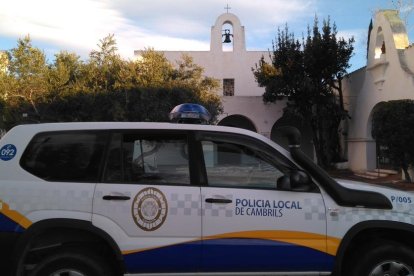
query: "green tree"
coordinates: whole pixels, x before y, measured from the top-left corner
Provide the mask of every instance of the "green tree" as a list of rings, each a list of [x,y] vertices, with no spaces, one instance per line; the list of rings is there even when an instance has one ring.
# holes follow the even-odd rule
[[[64,51],[57,54],[52,64],[47,64],[43,53],[38,49],[32,46],[29,37],[18,41],[18,46],[10,51],[10,62],[6,71],[0,71],[0,100],[4,99],[6,106],[0,111],[8,116],[9,127],[22,122],[22,114],[27,113],[32,118],[32,112],[38,122],[59,121],[167,121],[169,113],[174,106],[186,102],[200,103],[208,108],[212,114],[214,120],[222,110],[221,102],[216,92],[219,84],[217,80],[203,75],[203,68],[195,64],[191,58],[187,56],[178,62],[176,67],[168,61],[162,53],[151,50],[146,50],[138,61],[124,60],[117,53],[116,42],[113,35],[109,35],[99,41],[98,50],[92,50],[87,61],[81,61],[78,55]]]
[[[14,77],[9,73],[9,62],[11,58],[9,52],[0,52],[0,97],[3,101],[7,101],[10,96],[14,94],[16,90],[17,84]]]
[[[4,123],[5,115],[5,111],[6,105],[5,101],[1,98],[0,99],[0,138],[2,135],[2,130],[3,132],[5,128],[6,130],[6,127]]]
[[[89,89],[92,92],[106,92],[115,90],[115,88],[120,88],[116,85],[122,81],[120,77],[121,68],[123,67],[125,62],[123,61],[117,51],[116,41],[113,34],[111,34],[100,40],[98,46],[99,50],[95,50],[91,51],[89,61],[83,67],[83,78],[85,87]]]
[[[18,40],[18,44],[16,48],[11,49],[10,54],[10,60],[8,68],[8,74],[14,78],[15,82],[15,86],[11,93],[8,95],[9,101],[21,100],[31,105],[33,115],[38,119],[40,115],[37,104],[45,99],[49,90],[47,78],[48,76],[48,68],[45,55],[42,51],[31,44],[30,36],[26,36],[25,38]]]
[[[168,114],[174,106],[187,102],[198,103],[204,105],[212,114],[212,121],[216,120],[218,114],[222,113],[222,107],[221,100],[217,93],[219,85],[218,80],[203,75],[204,69],[200,66],[194,63],[192,57],[184,54],[175,66],[166,59],[163,53],[157,52],[151,49],[146,49],[134,63],[129,65],[131,70],[136,74],[127,73],[133,78],[127,79],[130,87],[134,87],[128,91],[129,120],[168,121]]]
[[[60,92],[63,93],[69,91],[78,91],[82,89],[78,85],[81,78],[83,63],[78,55],[74,53],[70,53],[66,51],[62,51],[55,55],[55,59],[54,63],[50,66],[49,79],[51,90],[56,93]]]
[[[188,55],[183,55],[179,61],[177,61],[177,67],[173,73],[173,86],[184,90],[191,91],[194,97],[192,99],[188,99],[187,102],[191,101],[197,103],[201,104],[207,108],[210,111],[214,121],[215,119],[223,110],[220,97],[218,95],[217,91],[220,85],[218,80],[204,75],[204,68],[194,63],[194,61],[192,57]]]
[[[340,123],[347,115],[343,102],[341,80],[346,73],[353,50],[353,38],[347,40],[337,37],[336,24],[331,25],[330,20],[324,20],[320,31],[318,21],[316,17],[312,28],[308,28],[307,37],[300,41],[295,39],[294,35],[289,32],[287,25],[283,31],[279,29],[276,41],[273,46],[273,51],[271,55],[271,63],[266,62],[264,56],[252,70],[258,84],[266,89],[263,98],[265,102],[273,102],[283,99],[288,99],[287,106],[284,110],[284,115],[297,117],[311,126],[313,133],[313,138],[318,164],[327,167],[333,162],[340,159],[339,135],[338,128]]]
[[[174,69],[173,64],[170,63],[164,55],[165,54],[152,50],[154,49],[146,49],[136,61],[136,71],[137,81],[141,87],[163,87],[170,83],[173,75]]]
[[[408,166],[414,164],[414,131],[412,131],[414,124],[414,100],[398,100],[394,101],[391,101],[380,104],[374,111],[372,119],[372,135],[378,144],[388,147],[388,156],[394,165],[399,166],[403,169],[406,180],[410,182],[413,181],[408,173]]]

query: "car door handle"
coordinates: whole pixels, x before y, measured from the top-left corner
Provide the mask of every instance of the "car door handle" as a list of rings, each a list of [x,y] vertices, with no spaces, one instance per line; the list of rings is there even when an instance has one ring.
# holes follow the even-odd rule
[[[103,195],[103,200],[129,200],[130,198],[129,196],[119,195],[105,195],[104,197]]]
[[[205,202],[210,203],[214,203],[225,204],[232,203],[232,200],[230,199],[214,198],[207,198],[206,197]]]

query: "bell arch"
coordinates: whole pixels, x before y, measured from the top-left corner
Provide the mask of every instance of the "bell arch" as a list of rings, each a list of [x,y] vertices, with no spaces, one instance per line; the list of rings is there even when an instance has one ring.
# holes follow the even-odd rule
[[[238,17],[231,13],[224,13],[218,17],[216,21],[214,26],[212,26],[211,31],[211,39],[210,50],[214,52],[222,52],[224,47],[223,46],[223,35],[226,35],[223,32],[223,26],[232,26],[232,31],[231,35],[233,52],[245,51],[245,33],[244,26],[242,26],[240,21]]]
[[[233,26],[232,22],[228,21],[225,21],[222,26],[222,51],[225,52],[232,52],[234,47],[234,37],[233,32],[234,34]]]
[[[386,53],[386,47],[385,40],[382,27],[378,27],[376,36],[375,45],[375,51],[374,49],[375,54],[374,58],[377,59],[379,59],[381,55]]]
[[[405,50],[409,45],[408,35],[404,23],[399,16],[398,11],[394,10],[381,10],[376,14],[374,23],[369,42],[368,65],[374,66],[376,62],[380,59],[382,54],[388,53],[397,54],[400,62],[404,63],[405,61],[404,55],[398,55],[398,50]]]

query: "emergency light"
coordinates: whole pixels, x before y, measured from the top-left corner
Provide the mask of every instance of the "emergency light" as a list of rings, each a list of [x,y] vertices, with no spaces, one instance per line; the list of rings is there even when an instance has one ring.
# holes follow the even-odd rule
[[[208,124],[211,118],[209,111],[204,107],[202,105],[189,103],[186,103],[175,106],[169,114],[170,121],[175,123],[198,124]]]

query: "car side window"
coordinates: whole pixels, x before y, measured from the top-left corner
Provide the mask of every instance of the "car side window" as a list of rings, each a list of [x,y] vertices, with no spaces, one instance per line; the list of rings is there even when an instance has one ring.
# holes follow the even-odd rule
[[[271,162],[266,154],[256,149],[251,148],[245,145],[230,142],[210,141],[202,141],[202,146],[208,182],[208,186],[230,187],[253,188],[276,188],[277,179],[285,175],[290,169],[283,166],[278,166]]]
[[[113,138],[108,154],[104,180],[105,182],[120,183],[167,184],[190,185],[190,179],[188,155],[188,144],[185,136],[124,134],[126,135],[116,134]]]
[[[103,133],[72,131],[64,131],[60,132],[54,132],[42,133],[34,137],[23,155],[20,163],[23,169],[38,177],[48,181],[75,182],[94,182],[98,181],[99,171],[102,156],[107,139],[107,135]]]

